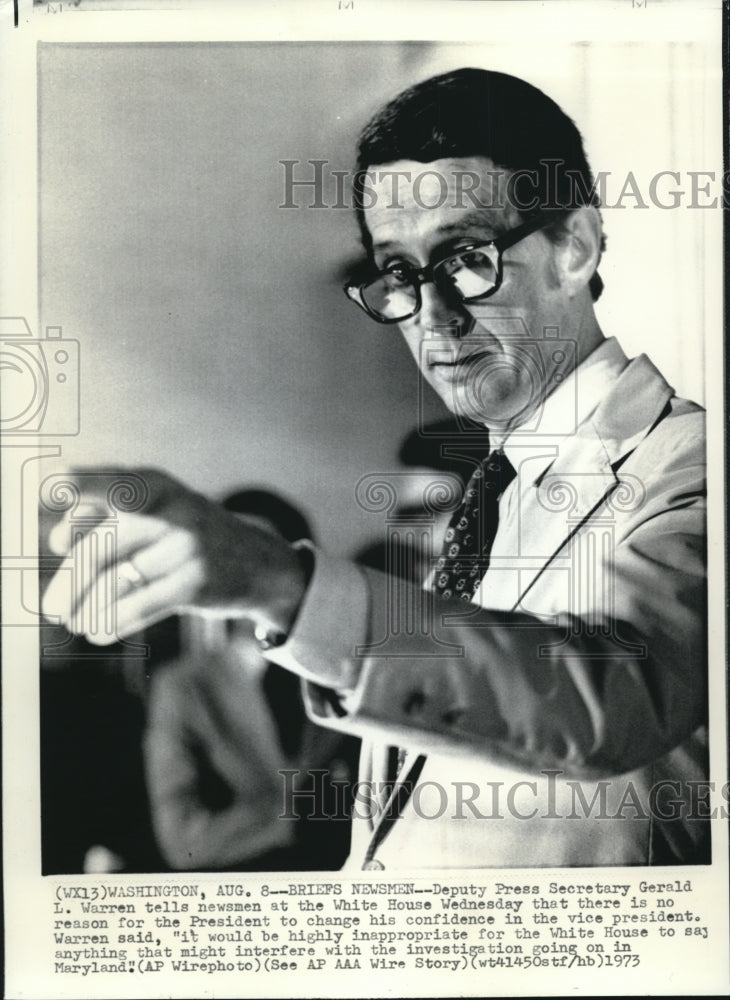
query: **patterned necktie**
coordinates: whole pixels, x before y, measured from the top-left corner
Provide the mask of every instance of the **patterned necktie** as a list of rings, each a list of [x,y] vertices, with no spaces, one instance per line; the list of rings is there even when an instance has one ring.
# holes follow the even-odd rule
[[[494,450],[476,469],[469,480],[461,503],[453,514],[444,538],[442,553],[437,562],[433,578],[432,589],[445,598],[454,596],[464,601],[472,600],[489,565],[489,555],[497,532],[499,499],[517,474],[502,451]],[[403,747],[397,747],[397,762],[391,771],[397,779],[403,770],[407,754]]]
[[[443,597],[456,597],[464,601],[471,601],[489,564],[489,555],[497,532],[500,498],[517,473],[502,451],[494,451],[476,468],[467,485],[462,502],[453,515],[445,535],[441,556],[436,564],[432,588]]]

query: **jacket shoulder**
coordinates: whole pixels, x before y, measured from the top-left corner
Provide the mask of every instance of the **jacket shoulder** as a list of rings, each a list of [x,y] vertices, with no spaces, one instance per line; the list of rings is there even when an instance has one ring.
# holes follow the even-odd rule
[[[637,449],[652,456],[655,462],[672,459],[672,464],[682,460],[694,466],[704,466],[706,462],[706,411],[700,405],[680,397],[672,396],[666,405],[665,409]]]

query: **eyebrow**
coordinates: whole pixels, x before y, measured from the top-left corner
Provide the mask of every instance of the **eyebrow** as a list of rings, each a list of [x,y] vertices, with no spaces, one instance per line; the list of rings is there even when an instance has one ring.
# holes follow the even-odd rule
[[[477,228],[490,230],[491,235],[486,236],[487,239],[495,239],[507,229],[501,220],[497,221],[496,213],[492,210],[484,208],[472,211],[451,223],[440,225],[434,232],[434,237],[439,238],[467,234]],[[373,253],[378,252],[382,253],[392,249],[403,249],[399,243],[387,239],[381,242],[373,242],[372,249]]]
[[[439,227],[436,233],[462,233],[471,230],[475,227],[486,228],[493,232],[493,238],[497,238],[500,233],[505,231],[505,226],[501,221],[497,221],[496,213],[488,209],[476,209],[452,223]]]

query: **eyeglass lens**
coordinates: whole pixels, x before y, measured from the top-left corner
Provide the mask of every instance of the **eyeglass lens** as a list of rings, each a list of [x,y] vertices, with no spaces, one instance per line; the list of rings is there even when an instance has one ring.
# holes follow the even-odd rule
[[[418,306],[418,291],[412,281],[399,272],[392,272],[381,276],[363,289],[363,298],[367,305],[372,311],[386,319],[397,319],[411,315]]]
[[[484,296],[496,286],[498,279],[498,253],[492,248],[480,248],[451,256],[435,265],[433,274],[434,280],[446,288],[452,290],[463,300],[475,299]],[[395,320],[408,317],[416,311],[419,303],[419,295],[415,281],[404,271],[393,271],[380,276],[362,290],[363,299],[370,310],[387,320]]]

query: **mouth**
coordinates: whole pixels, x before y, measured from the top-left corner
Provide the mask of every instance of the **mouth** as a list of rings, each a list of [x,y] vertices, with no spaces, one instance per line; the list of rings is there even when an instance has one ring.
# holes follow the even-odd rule
[[[494,358],[501,353],[501,346],[498,339],[483,325],[477,322],[474,317],[470,317],[468,323],[461,327],[454,326],[447,342],[434,347],[433,353],[429,352],[428,366],[431,370],[452,372],[481,362],[489,358]],[[444,335],[442,330],[432,332]]]
[[[429,363],[429,367],[433,369],[457,369],[475,364],[485,359],[492,358],[496,356],[498,352],[492,348],[481,348],[464,352],[455,347],[452,357],[437,357]]]

